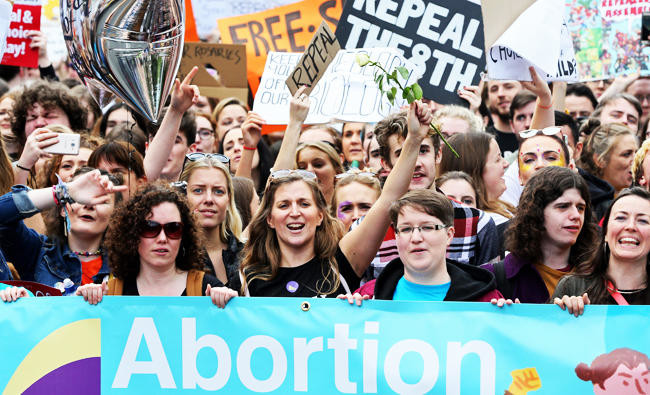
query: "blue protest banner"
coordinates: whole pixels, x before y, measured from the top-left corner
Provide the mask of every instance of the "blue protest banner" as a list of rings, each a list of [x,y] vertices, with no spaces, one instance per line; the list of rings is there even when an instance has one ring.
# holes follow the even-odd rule
[[[588,306],[585,314],[577,319],[553,305],[515,305],[500,309],[487,303],[365,301],[363,307],[349,306],[346,301],[315,299],[234,298],[224,310],[214,307],[208,298],[107,297],[98,306],[90,306],[78,297],[60,298],[28,298],[0,306],[0,341],[3,359],[0,381],[5,393],[74,393],[81,389],[87,394],[197,393],[221,390],[231,393],[269,392],[282,393],[377,393],[502,394],[507,390],[512,394],[586,394],[594,392],[594,383],[579,379],[576,367],[584,379],[587,369],[592,379],[604,382],[600,394],[648,393],[650,341],[647,336],[650,308],[643,306]]]

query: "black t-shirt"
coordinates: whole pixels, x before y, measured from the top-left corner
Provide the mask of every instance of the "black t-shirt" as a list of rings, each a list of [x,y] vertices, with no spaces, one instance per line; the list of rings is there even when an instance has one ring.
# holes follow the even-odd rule
[[[130,280],[124,281],[122,296],[140,296],[138,291],[136,279],[134,278]],[[202,290],[206,290],[208,283],[212,287],[222,287],[224,286],[215,276],[205,273],[203,279],[202,286]],[[180,296],[187,296],[185,288]]]
[[[519,145],[516,134],[514,133],[503,132],[497,129],[493,126],[489,126],[486,130],[487,133],[494,135],[503,155],[507,152],[514,152],[518,149]]]
[[[293,268],[280,267],[275,278],[269,281],[253,280],[249,285],[250,296],[267,297],[335,297],[346,292],[341,282],[336,291],[327,295],[320,291],[328,291],[334,282],[336,274],[329,268],[329,264],[327,260],[315,257],[306,263]],[[351,293],[359,287],[360,279],[341,250],[337,247],[335,257],[340,273],[346,281]],[[231,280],[231,287],[239,292],[241,286],[241,281],[238,277]]]

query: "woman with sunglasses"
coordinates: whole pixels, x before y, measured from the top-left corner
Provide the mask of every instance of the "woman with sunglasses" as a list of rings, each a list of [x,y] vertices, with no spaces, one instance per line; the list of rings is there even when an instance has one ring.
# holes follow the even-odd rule
[[[203,272],[203,260],[199,232],[190,210],[182,196],[166,184],[154,183],[146,186],[117,210],[111,221],[107,234],[106,246],[110,262],[111,271],[114,276],[108,283],[87,285],[77,290],[77,294],[81,295],[91,304],[99,303],[104,295],[183,296],[201,296],[210,287],[223,285],[215,277]]]
[[[549,166],[538,170],[525,186],[516,215],[505,232],[505,249],[510,252],[502,262],[482,266],[494,273],[497,281],[497,289],[508,299],[517,299],[525,303],[547,303],[560,279],[591,258],[598,235],[597,225],[591,221],[592,212],[587,184],[577,173],[565,167]]]
[[[578,163],[580,173],[588,183],[591,197],[597,219],[602,218],[612,199],[622,190],[632,185],[633,180],[632,171],[632,166],[638,145],[633,131],[624,125],[615,123],[601,124],[597,119],[589,119],[581,129],[581,133],[586,132],[588,136],[585,141]]]
[[[622,191],[613,202],[605,213],[601,238],[594,258],[576,269],[576,274],[564,277],[558,284],[551,300],[560,307],[577,316],[583,313],[585,304],[650,305],[650,292],[648,288],[648,272],[650,268],[650,193],[638,186]]]
[[[193,214],[198,226],[202,230],[206,240],[205,272],[215,276],[223,283],[227,285],[229,277],[236,276],[240,261],[239,253],[244,246],[241,242],[242,224],[239,213],[236,208],[233,184],[228,167],[228,158],[219,154],[210,154],[195,153],[187,155],[187,159],[180,177],[180,182],[186,182],[186,189],[188,205]]]
[[[22,280],[38,282],[52,287],[68,278],[77,286],[93,282],[101,282],[109,273],[107,256],[103,246],[104,234],[115,206],[121,200],[121,195],[113,193],[126,190],[127,186],[118,186],[117,179],[105,173],[89,168],[81,168],[69,183],[60,183],[53,187],[31,190],[23,186],[14,186],[12,191],[0,197],[0,247],[7,260],[13,263]],[[55,219],[50,225],[46,236],[24,226],[23,220],[41,211],[51,209],[56,212]]]
[[[231,286],[243,295],[296,297],[333,296],[358,288],[360,279],[379,247],[389,225],[387,214],[391,202],[398,199],[408,188],[420,149],[421,141],[428,135],[431,110],[419,101],[411,104],[408,117],[408,135],[403,144],[401,154],[386,182],[383,192],[359,226],[342,237],[342,228],[329,213],[327,201],[319,188],[314,174],[304,170],[278,170],[272,173],[257,213],[250,226],[250,239],[244,248],[238,281],[232,281]],[[213,301],[222,308],[231,297],[238,295],[237,291],[221,288],[212,290]]]

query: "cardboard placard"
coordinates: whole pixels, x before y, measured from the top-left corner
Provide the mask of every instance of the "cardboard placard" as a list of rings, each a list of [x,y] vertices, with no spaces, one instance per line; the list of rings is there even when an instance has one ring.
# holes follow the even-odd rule
[[[327,24],[323,21],[308,46],[303,55],[298,62],[295,68],[287,79],[286,84],[293,96],[301,85],[308,85],[304,93],[309,94],[321,78],[326,72],[328,66],[341,48],[336,37]]]
[[[529,67],[533,66],[539,75],[547,81],[559,81],[576,82],[578,76],[573,44],[564,19],[563,0],[537,0],[521,11],[522,3],[531,3],[531,0],[517,2],[517,7],[512,7],[511,1],[507,3],[502,0],[485,0],[482,4],[483,19],[486,32],[486,40],[485,45],[488,74],[491,79],[531,81]],[[514,16],[514,21],[507,27],[504,20],[510,21]],[[543,41],[537,38],[544,37]]]
[[[245,102],[248,100],[248,91],[246,73],[246,49],[244,45],[226,44],[214,44],[185,42],[179,73],[182,79],[195,66],[200,67],[192,83],[198,86],[201,94],[208,97],[217,98],[236,97]],[[215,79],[207,69],[213,69],[218,72],[219,80]]]
[[[38,67],[38,50],[29,48],[31,41],[27,36],[28,32],[34,30],[40,30],[41,22],[41,5],[40,0],[18,0],[14,2],[10,20],[10,25],[6,40],[6,45],[4,54],[0,63],[4,65],[20,66],[34,68]]]
[[[336,31],[341,46],[347,49],[356,48],[389,47],[397,48],[418,68],[417,73],[424,76],[419,82],[423,90],[424,97],[445,104],[455,103],[467,106],[467,102],[458,97],[457,90],[468,85],[478,85],[481,73],[485,68],[484,42],[480,2],[469,0],[413,0],[409,1],[383,0],[378,2],[374,1],[347,1]]]
[[[248,78],[251,88],[255,94],[267,59],[267,55],[271,52],[304,52],[314,33],[323,20],[334,30],[342,11],[342,0],[304,0],[296,3],[253,14],[221,19],[217,21],[223,43],[245,44],[247,49]]]
[[[399,94],[393,107],[380,92],[374,79],[375,68],[369,67],[360,68],[355,60],[357,54],[363,53],[379,63],[388,71],[400,66],[412,70],[416,67],[393,48],[364,49],[340,50],[323,76],[319,84],[315,86],[310,95],[310,109],[305,124],[316,124],[334,121],[365,122],[376,123],[392,112],[399,111],[400,107],[407,103]],[[289,103],[292,95],[285,83],[287,77],[295,67],[303,53],[273,53],[269,55],[259,89],[254,101],[253,110],[261,115],[269,125],[280,125],[287,124],[289,120]],[[415,82],[418,76],[412,72],[404,84],[409,85]]]

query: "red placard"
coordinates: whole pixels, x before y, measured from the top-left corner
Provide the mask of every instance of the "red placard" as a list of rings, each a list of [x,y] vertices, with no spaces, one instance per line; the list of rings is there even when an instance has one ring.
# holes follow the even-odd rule
[[[4,65],[9,65],[36,68],[38,65],[38,50],[28,48],[31,41],[27,36],[27,33],[32,30],[40,30],[41,8],[40,0],[21,0],[14,2],[11,17],[11,22],[7,36],[5,53],[0,63]]]
[[[5,281],[0,281],[2,283],[10,285],[17,287],[23,287],[33,293],[35,297],[52,296],[61,296],[61,292],[57,289],[40,283],[28,281],[14,280],[7,280]]]

